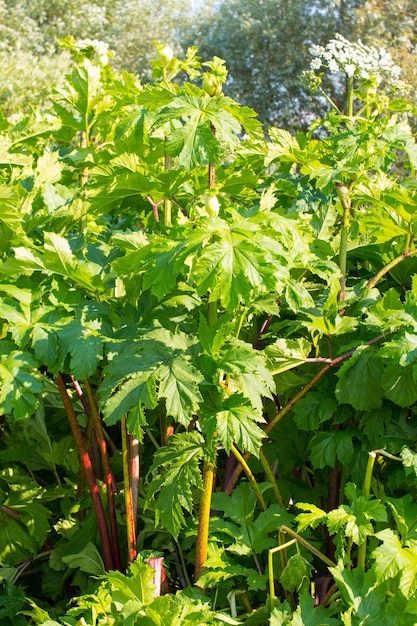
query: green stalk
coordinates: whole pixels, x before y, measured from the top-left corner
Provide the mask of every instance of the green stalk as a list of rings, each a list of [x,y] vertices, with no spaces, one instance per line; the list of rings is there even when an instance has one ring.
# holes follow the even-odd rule
[[[275,593],[274,576],[273,557],[276,552],[280,552],[293,545],[298,541],[296,539],[292,539],[285,543],[274,548],[268,550],[268,575],[269,581],[270,603],[270,608],[271,612],[273,611],[275,602]]]
[[[353,76],[349,76],[347,82],[347,100],[348,108],[347,113],[349,117],[353,117]]]
[[[265,474],[269,482],[271,483],[277,503],[285,509],[285,503],[276,479],[272,471],[268,461],[262,449],[261,448],[260,455],[260,460],[264,469]]]
[[[344,301],[346,294],[347,258],[347,253],[350,224],[351,210],[351,201],[348,188],[339,182],[335,183],[337,193],[343,209],[343,219],[340,239],[339,260],[339,265],[341,273],[339,301]]]
[[[78,422],[64,381],[61,372],[56,378],[57,386],[67,415],[77,448],[81,464],[84,469],[97,522],[102,545],[103,557],[104,564],[107,571],[114,569],[114,565],[110,538],[104,510],[95,476],[93,470],[90,457],[86,448]]]
[[[88,113],[87,111],[84,117],[84,121],[85,129],[81,133],[80,148],[88,148],[90,145],[90,139],[89,132],[90,130],[88,120]],[[85,199],[86,196],[86,185],[88,181],[88,168],[84,167],[81,173],[80,183],[82,190],[82,194]],[[87,220],[85,215],[80,218],[80,223],[79,230],[81,235],[85,238],[86,234],[87,226]]]
[[[127,418],[125,413],[122,419],[121,427],[122,441],[122,458],[124,482],[124,488],[126,515],[127,533],[127,548],[128,552],[127,559],[128,564],[134,562],[137,556],[136,545],[136,535],[134,514],[132,488],[130,477],[130,472],[129,447],[127,425]]]
[[[133,511],[134,519],[137,520],[139,487],[140,471],[139,442],[136,438],[129,434],[128,438],[129,452],[129,473],[131,484],[132,493]]]
[[[164,226],[171,226],[172,222],[172,203],[170,198],[166,198],[164,201]],[[172,160],[165,148],[164,159],[164,165],[166,171],[172,169]],[[166,138],[165,141],[166,143]]]
[[[365,496],[369,496],[371,492],[371,484],[374,466],[377,455],[380,454],[389,458],[393,460],[401,461],[401,458],[395,456],[385,452],[384,450],[374,450],[369,453],[367,465],[363,487],[363,492]],[[367,537],[363,541],[358,547],[357,566],[365,570],[366,564],[366,557]]]
[[[267,507],[259,487],[255,478],[247,463],[242,455],[235,446],[236,445],[232,444],[230,450],[241,465],[254,491],[257,500],[262,511],[266,511]]]
[[[282,525],[279,530],[280,536],[287,534],[294,538],[298,543],[308,550],[317,557],[325,564],[329,567],[335,567],[336,563],[330,559],[324,554],[316,548],[309,542],[296,532],[290,528],[284,525]]]
[[[208,302],[207,317],[208,326],[211,327],[216,322],[217,318],[217,300],[215,301]]]
[[[204,462],[203,475],[203,489],[202,498],[200,503],[196,550],[195,572],[194,577],[195,582],[197,582],[204,569],[203,565],[207,558],[210,514],[212,489],[213,491],[215,464],[207,460]]]

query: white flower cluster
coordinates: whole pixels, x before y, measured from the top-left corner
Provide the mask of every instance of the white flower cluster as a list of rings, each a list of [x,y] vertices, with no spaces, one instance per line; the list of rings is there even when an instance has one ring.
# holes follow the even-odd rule
[[[366,80],[371,76],[379,76],[384,73],[390,74],[394,79],[398,79],[400,72],[400,68],[394,63],[390,54],[382,47],[378,50],[376,47],[364,45],[360,39],[356,42],[351,42],[338,33],[335,38],[330,41],[326,47],[315,45],[310,48],[310,52],[314,58],[310,64],[311,70],[318,70],[323,66],[328,68],[331,73],[344,72],[348,76]]]
[[[79,52],[88,53],[93,56],[97,58],[102,65],[106,65],[109,61],[109,60],[113,55],[112,51],[109,50],[108,44],[102,41],[95,39],[82,39],[74,41],[74,49]]]

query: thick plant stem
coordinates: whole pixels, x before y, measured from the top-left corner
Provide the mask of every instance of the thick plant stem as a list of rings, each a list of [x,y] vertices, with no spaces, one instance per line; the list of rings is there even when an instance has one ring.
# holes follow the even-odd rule
[[[259,487],[253,474],[244,458],[237,448],[232,443],[230,450],[241,465],[254,491],[257,500],[262,511],[266,511],[267,509],[266,505]]]
[[[211,503],[211,497],[213,488],[215,468],[215,464],[207,460],[204,462],[203,475],[203,492],[200,504],[196,551],[195,571],[194,578],[196,584],[204,569],[203,565],[207,558],[209,526]]]
[[[130,465],[129,470],[132,492],[132,496],[134,519],[137,520],[138,504],[138,495],[139,489],[140,469],[139,446],[139,441],[131,435],[129,435],[128,444],[129,442],[129,461]]]
[[[103,559],[106,570],[114,569],[114,564],[109,533],[104,510],[96,480],[93,470],[90,457],[86,448],[76,416],[61,373],[56,377],[57,386],[68,418],[77,448],[81,463],[84,469],[89,489],[92,502],[95,512],[102,545]]]
[[[363,488],[364,497],[370,495],[372,475],[375,462],[377,454],[377,451],[371,451],[369,454],[367,466],[365,476]],[[366,536],[360,545],[359,543],[358,549],[357,566],[365,570],[366,564],[366,553],[367,541]]]
[[[214,324],[217,319],[217,301],[208,302],[207,316],[208,326],[210,327]]]
[[[127,534],[127,560],[128,564],[134,562],[137,556],[136,545],[136,535],[133,500],[131,480],[130,479],[130,471],[129,446],[126,415],[123,415],[121,426],[122,436],[122,456],[124,483],[125,504],[126,512]]]
[[[115,491],[115,482],[113,473],[110,464],[107,449],[107,445],[99,413],[96,401],[89,381],[87,378],[84,382],[87,393],[90,409],[94,422],[94,427],[101,455],[101,460],[106,482],[111,538],[113,549],[114,563],[117,570],[122,571],[122,566],[118,536],[114,495]]]
[[[210,190],[214,188],[216,184],[216,165],[213,163],[209,163],[208,168],[208,189]],[[216,136],[216,132],[215,128],[213,124],[211,124],[210,127],[211,133],[215,136]]]
[[[172,202],[170,198],[166,198],[164,201],[164,226],[171,226],[172,222]],[[166,171],[172,169],[172,158],[168,154],[165,148],[164,159],[164,165]]]

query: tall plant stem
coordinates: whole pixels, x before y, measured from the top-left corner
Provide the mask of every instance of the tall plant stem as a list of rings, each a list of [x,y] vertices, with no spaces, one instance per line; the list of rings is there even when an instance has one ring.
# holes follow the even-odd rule
[[[134,512],[132,491],[132,487],[130,477],[130,471],[129,446],[127,426],[127,418],[125,413],[122,419],[121,427],[122,435],[122,456],[124,483],[125,504],[126,512],[127,534],[127,543],[128,551],[127,560],[128,564],[132,563],[136,558],[137,554],[136,547],[136,534]]]
[[[114,569],[114,564],[109,533],[104,510],[95,476],[93,470],[90,457],[86,448],[78,422],[64,381],[61,372],[56,378],[57,386],[67,415],[77,448],[81,463],[84,469],[89,489],[92,502],[96,516],[98,527],[102,545],[103,559],[106,570]]]
[[[139,483],[140,475],[139,441],[136,438],[129,434],[128,438],[129,450],[129,470],[132,492],[132,498],[134,519],[137,520],[138,504]]]
[[[208,326],[210,327],[214,324],[217,319],[217,300],[215,301],[208,302],[207,316],[208,322]]]
[[[346,291],[347,261],[347,253],[350,224],[351,210],[351,199],[349,193],[350,190],[343,184],[336,182],[335,184],[337,193],[343,209],[343,220],[340,238],[339,261],[340,272],[341,271],[339,300],[342,301],[345,299]]]
[[[211,496],[214,482],[215,466],[211,461],[205,460],[203,470],[203,489],[202,498],[200,504],[196,551],[195,571],[194,578],[196,583],[204,569],[203,565],[207,558],[208,542],[209,526],[211,503]]]
[[[166,198],[164,201],[164,226],[171,226],[172,222],[172,202],[170,198]],[[172,158],[170,157],[165,148],[164,157],[164,165],[166,171],[172,169]],[[165,141],[166,143],[166,138]]]
[[[84,117],[84,123],[85,129],[81,133],[80,148],[88,148],[90,145],[90,129],[88,119],[88,113],[86,113]],[[85,199],[87,194],[86,187],[88,181],[88,177],[89,171],[87,167],[84,167],[81,173],[80,179],[80,183],[82,190],[82,194]],[[79,225],[80,234],[85,237],[87,229],[87,220],[84,214],[80,219],[80,227]]]
[[[347,113],[349,117],[353,117],[353,78],[354,77],[350,76],[347,79]]]
[[[109,460],[106,440],[97,405],[90,382],[87,378],[84,383],[86,389],[91,413],[94,423],[94,427],[100,451],[102,465],[105,477],[107,492],[107,498],[109,514],[110,530],[113,549],[114,564],[117,570],[121,571],[122,567],[116,517],[116,512],[114,496],[115,490],[115,482],[114,477]]]
[[[266,505],[259,487],[255,478],[247,463],[242,455],[236,447],[232,443],[230,450],[241,465],[254,491],[257,500],[262,511],[266,511],[267,509]]]

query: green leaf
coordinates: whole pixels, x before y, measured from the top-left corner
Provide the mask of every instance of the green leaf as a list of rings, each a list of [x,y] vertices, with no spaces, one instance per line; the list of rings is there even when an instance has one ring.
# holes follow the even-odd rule
[[[280,604],[280,607],[275,606],[270,616],[268,623],[269,626],[289,626],[291,622],[290,622],[292,614],[291,609],[288,602]]]
[[[305,361],[308,357],[311,350],[311,344],[305,338],[289,339],[279,338],[272,344],[268,345],[265,349],[265,354],[273,362],[273,371],[274,375],[293,368],[305,363]]]
[[[260,350],[255,350],[252,346],[237,339],[230,339],[225,345],[221,357],[216,363],[217,368],[221,373],[227,375],[229,388],[239,393],[248,398],[253,408],[261,413],[263,406],[263,398],[267,397],[272,399],[272,393],[275,392],[275,384],[272,376],[266,366],[266,361],[263,354]]]
[[[375,572],[371,570],[365,573],[361,568],[356,568],[350,571],[339,562],[338,565],[330,570],[334,577],[337,585],[341,593],[344,604],[350,611],[342,614],[348,616],[349,620],[352,615],[354,621],[346,623],[368,623],[376,626],[381,623],[381,617],[384,612],[386,601],[387,586],[383,583],[377,582]]]
[[[327,516],[326,512],[317,507],[316,505],[308,503],[303,503],[299,502],[296,506],[300,509],[308,512],[297,515],[296,520],[298,523],[298,532],[300,533],[308,527],[315,528],[317,525],[326,520]]]
[[[359,503],[354,508],[347,505],[342,505],[337,509],[330,511],[327,518],[327,523],[330,533],[343,532],[346,537],[352,537],[353,541],[358,545],[362,543],[366,537],[371,536],[374,532],[374,527],[369,519],[372,518],[372,510],[370,503],[363,501],[362,503],[365,508],[368,504],[370,507],[369,511],[362,510]],[[379,514],[379,503],[373,504]]]
[[[201,597],[191,597],[189,590],[184,590],[176,593],[175,595],[171,594],[164,595],[154,599],[152,603],[146,607],[146,611],[141,612],[136,618],[135,625],[142,626],[178,626],[183,623],[192,626],[219,626],[225,623],[236,624],[236,621],[230,621],[226,618],[222,619],[221,614],[214,614],[211,610],[208,602]]]
[[[417,359],[417,335],[405,331],[403,334],[399,335],[393,340],[385,343],[379,352],[380,356],[393,360],[403,367],[415,362]]]
[[[92,575],[99,576],[104,575],[105,570],[102,558],[96,546],[89,541],[82,550],[76,554],[63,555],[62,560],[70,567],[74,569],[78,568],[82,571]]]
[[[285,297],[287,301],[289,308],[296,313],[303,309],[308,309],[314,307],[314,303],[313,299],[310,294],[304,286],[299,282],[291,278],[287,282],[285,293]]]
[[[38,395],[42,390],[43,386],[39,376],[33,373],[37,367],[37,363],[30,353],[15,351],[11,351],[8,355],[0,354],[0,408],[3,413],[12,413],[17,420],[26,418],[33,414],[39,404],[39,399]]]
[[[225,516],[230,518],[239,524],[244,520],[248,520],[253,518],[256,502],[256,497],[249,483],[240,483],[233,491],[231,495],[227,495],[224,493],[214,493],[212,497],[213,508],[219,510],[223,511]]]
[[[413,405],[417,400],[417,391],[415,382],[417,369],[415,365],[409,365],[404,367],[398,368],[397,363],[389,363],[386,367],[383,374],[381,384],[385,392],[385,396],[390,400],[399,406],[404,407]]]
[[[327,626],[340,626],[340,621],[336,618],[330,617],[331,613],[330,611],[321,606],[315,607],[314,604],[314,599],[307,593],[303,593],[299,599],[299,604],[294,614],[290,623],[294,626],[323,626],[324,623]]]
[[[381,407],[384,394],[381,385],[381,380],[384,368],[383,363],[377,354],[371,348],[358,349],[353,357],[342,365],[337,374],[339,379],[335,391],[337,400],[341,403],[351,404],[355,408],[359,410],[368,410],[377,409]]]
[[[106,575],[113,590],[113,600],[117,602],[122,606],[132,600],[136,601],[139,606],[150,604],[153,601],[155,592],[155,586],[153,582],[155,573],[149,564],[137,560],[129,566],[126,575],[115,571],[110,572]]]
[[[352,460],[354,450],[352,440],[352,433],[347,431],[323,431],[315,434],[310,442],[311,454],[310,459],[314,467],[318,469],[328,466],[330,467],[334,466],[337,457],[344,466]]]
[[[212,233],[213,241],[203,249],[193,261],[191,272],[191,277],[196,281],[198,295],[203,295],[210,291],[210,301],[218,301],[229,312],[241,303],[248,304],[253,296],[275,290],[280,292],[288,273],[287,268],[288,262],[282,246],[269,236],[261,234],[259,226],[253,223],[247,222],[229,225],[218,218],[210,218],[205,227]],[[204,229],[204,220],[201,220],[201,225]]]
[[[373,551],[371,556],[375,559],[375,571],[377,575],[381,580],[385,580],[396,577],[399,572],[400,574],[399,590],[408,598],[415,592],[417,585],[417,543],[411,541],[403,547],[400,540],[391,529],[387,528],[376,534],[376,537],[382,541],[382,544]]]
[[[246,404],[244,398],[239,394],[235,393],[224,401],[217,412],[204,417],[204,421],[202,425],[205,433],[211,437],[215,432],[225,449],[229,454],[231,446],[235,443],[240,449],[251,453],[258,456],[262,441],[265,436],[264,431],[256,423],[265,421],[261,414]]]
[[[154,454],[154,461],[150,471],[154,472],[158,471],[150,483],[147,498],[147,507],[156,495],[156,521],[169,531],[175,538],[185,523],[183,509],[191,513],[194,502],[193,490],[202,488],[202,481],[199,463],[203,456],[203,450],[204,440],[198,432],[191,432],[172,436],[168,446],[160,449]]]
[[[305,580],[309,580],[310,576],[310,571],[311,569],[304,559],[298,553],[290,557],[286,565],[282,571],[279,580],[285,590],[290,591],[297,591]]]
[[[186,427],[198,409],[202,399],[199,385],[203,378],[202,374],[192,365],[191,356],[187,353],[191,343],[181,335],[173,335],[161,329],[156,331],[155,338],[147,337],[137,344],[128,345],[118,352],[106,368],[100,394],[106,423],[115,424],[127,412],[132,409],[155,408],[158,398],[165,399],[167,412]]]
[[[294,408],[294,420],[298,428],[305,430],[317,431],[321,423],[331,419],[337,410],[337,405],[333,398],[324,392],[312,391],[298,401]]]
[[[193,416],[197,411],[202,400],[202,396],[198,387],[199,383],[203,380],[203,376],[192,365],[188,359],[183,358],[181,354],[161,364],[155,373],[155,378],[159,380],[158,397],[165,398],[167,414],[171,416],[185,426],[188,426]]]
[[[413,498],[409,493],[399,498],[393,498],[387,497],[385,501],[393,516],[399,532],[403,541],[409,538],[417,539],[417,503],[413,502]]]
[[[0,522],[2,530],[0,534],[0,559],[3,564],[8,564],[12,565],[29,557],[36,554],[38,548],[38,544],[29,534],[24,526],[18,521],[11,516],[0,510]]]

